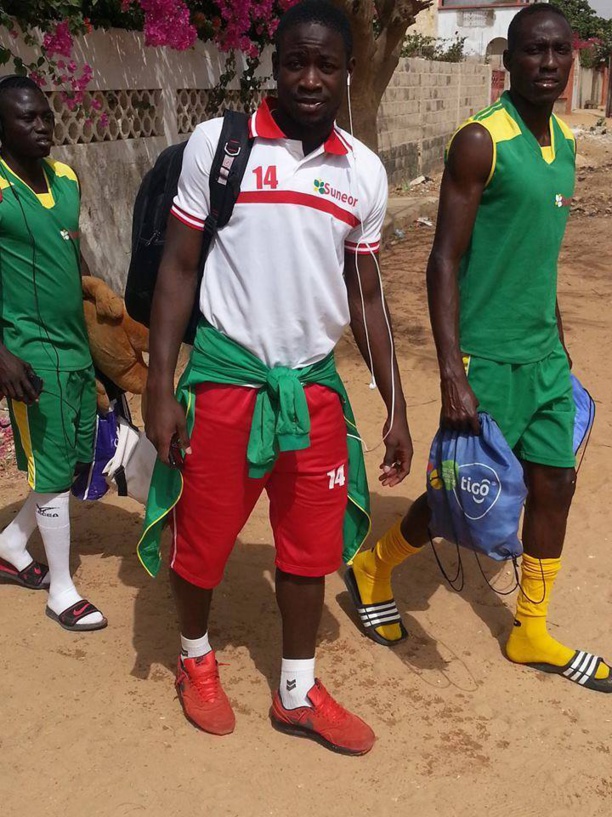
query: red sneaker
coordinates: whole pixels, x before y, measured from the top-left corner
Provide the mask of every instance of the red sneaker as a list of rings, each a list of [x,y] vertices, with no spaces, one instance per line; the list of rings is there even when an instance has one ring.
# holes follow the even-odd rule
[[[202,730],[215,735],[224,735],[233,732],[235,727],[235,716],[230,703],[221,686],[215,653],[211,651],[204,656],[193,659],[179,658],[175,685],[186,716],[189,720]]]
[[[370,751],[376,739],[373,731],[363,720],[349,712],[333,699],[320,681],[316,678],[315,683],[307,695],[313,707],[301,707],[289,710],[284,708],[278,690],[274,695],[270,715],[273,725],[280,730],[290,734],[312,737],[334,751],[351,755],[363,755]]]

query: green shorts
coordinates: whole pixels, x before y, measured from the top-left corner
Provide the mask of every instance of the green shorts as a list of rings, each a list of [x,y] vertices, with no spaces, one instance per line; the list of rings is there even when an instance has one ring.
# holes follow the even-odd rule
[[[573,450],[573,435],[575,410],[568,359],[563,348],[560,344],[553,352],[538,362],[527,364],[511,364],[470,356],[464,358],[468,380],[479,402],[479,410],[487,412],[495,419],[509,445],[519,459],[558,468],[572,468],[576,465]]]
[[[50,493],[64,492],[71,487],[77,462],[89,463],[93,460],[96,425],[96,396],[95,377],[93,367],[78,371],[57,371],[50,370],[38,372],[44,383],[38,402],[29,406],[17,401],[8,400],[15,443],[16,457],[19,469],[27,472],[29,485],[37,492]]]

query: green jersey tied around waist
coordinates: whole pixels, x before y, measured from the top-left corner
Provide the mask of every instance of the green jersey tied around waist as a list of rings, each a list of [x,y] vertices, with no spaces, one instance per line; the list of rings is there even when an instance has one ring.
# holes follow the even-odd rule
[[[347,432],[348,464],[348,501],[344,520],[343,535],[344,540],[343,559],[349,563],[368,535],[370,528],[369,492],[362,448],[347,393],[336,369],[333,353],[314,365],[296,369],[278,367],[270,368],[249,351],[202,320],[199,326],[190,360],[177,387],[176,398],[186,411],[188,434],[192,432],[195,412],[195,387],[203,382],[256,387],[258,392],[247,451],[249,476],[259,478],[270,472],[280,452],[304,449],[309,446],[310,419],[303,387],[309,384],[322,385],[338,393],[341,399]],[[157,460],[149,492],[142,535],[137,548],[140,560],[150,575],[156,575],[161,564],[160,541],[163,525],[169,513],[179,500],[182,493],[183,479],[180,471]]]
[[[0,340],[14,354],[29,363],[36,372],[47,370],[77,371],[86,369],[92,364],[84,316],[80,269],[79,223],[80,194],[77,176],[69,166],[50,158],[42,162],[48,189],[47,193],[37,194],[0,159]]]
[[[497,102],[474,116],[461,127],[476,122],[487,130],[493,142],[493,161],[490,175],[482,196],[468,250],[461,260],[459,274],[460,306],[460,343],[463,352],[491,360],[518,364],[533,363],[547,356],[559,341],[556,316],[557,264],[575,185],[575,140],[571,131],[556,115],[550,118],[551,148],[543,148],[522,120],[506,91]]]

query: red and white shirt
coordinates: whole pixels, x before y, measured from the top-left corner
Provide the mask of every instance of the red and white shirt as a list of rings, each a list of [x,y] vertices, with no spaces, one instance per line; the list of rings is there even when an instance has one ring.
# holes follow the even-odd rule
[[[325,143],[305,157],[301,141],[287,139],[272,116],[273,100],[265,100],[250,119],[250,133],[255,139],[239,195],[230,222],[216,234],[207,259],[200,294],[200,305],[203,315],[214,327],[254,353],[265,365],[299,368],[322,360],[336,345],[349,321],[348,298],[343,276],[345,250],[366,254],[379,249],[388,191],[386,174],[380,159],[363,144],[336,126]],[[199,124],[187,144],[172,214],[186,224],[201,231],[209,208],[209,173],[221,132],[222,118],[216,118]]]

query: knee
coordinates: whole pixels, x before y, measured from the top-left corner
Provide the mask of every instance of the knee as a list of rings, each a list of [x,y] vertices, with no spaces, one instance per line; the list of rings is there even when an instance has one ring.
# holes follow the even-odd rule
[[[540,473],[529,487],[530,498],[539,503],[560,508],[568,508],[574,496],[577,476],[575,469],[550,468]]]

